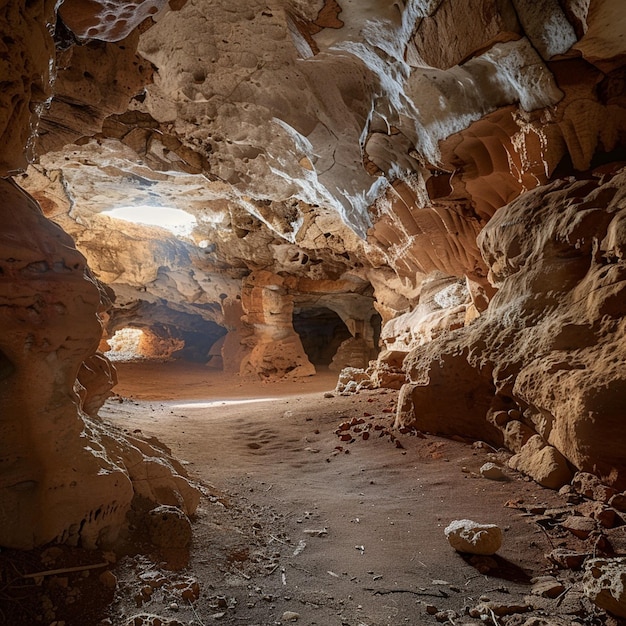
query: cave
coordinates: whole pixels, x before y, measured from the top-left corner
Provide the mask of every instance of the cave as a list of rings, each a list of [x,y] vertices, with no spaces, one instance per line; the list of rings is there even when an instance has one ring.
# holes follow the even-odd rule
[[[346,325],[337,313],[324,307],[300,310],[294,310],[293,319],[293,327],[298,334],[308,358],[314,366],[328,367],[341,344],[352,336]]]
[[[129,4],[112,0],[6,0],[0,14],[0,623],[119,626],[199,624],[436,624],[508,626],[618,626],[626,620],[626,125],[626,14],[619,0],[409,0],[397,2],[330,0],[137,0]]]

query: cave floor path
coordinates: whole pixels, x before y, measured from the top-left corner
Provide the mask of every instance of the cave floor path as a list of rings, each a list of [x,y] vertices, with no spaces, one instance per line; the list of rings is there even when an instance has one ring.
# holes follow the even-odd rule
[[[286,611],[299,614],[299,624],[371,626],[438,623],[428,611],[454,610],[459,614],[485,597],[508,604],[530,592],[529,579],[548,569],[544,555],[552,549],[547,536],[523,514],[522,506],[562,506],[557,495],[510,473],[510,480],[497,482],[480,478],[479,468],[487,461],[500,459],[489,449],[447,439],[390,431],[397,392],[380,390],[328,397],[337,376],[327,372],[304,381],[279,383],[245,382],[197,365],[132,363],[119,365],[118,399],[110,399],[101,411],[104,418],[129,431],[141,431],[142,437],[157,437],[203,486],[204,495],[195,518],[193,545],[185,573],[198,579],[201,595],[192,605],[179,604],[175,614],[171,612],[171,595],[155,593],[141,608],[169,618],[196,620],[196,624],[279,624]],[[502,526],[505,540],[495,560],[487,557],[463,558],[451,549],[442,531],[453,520],[466,518]],[[340,423],[364,421],[338,433]],[[121,599],[117,610],[133,614]]]

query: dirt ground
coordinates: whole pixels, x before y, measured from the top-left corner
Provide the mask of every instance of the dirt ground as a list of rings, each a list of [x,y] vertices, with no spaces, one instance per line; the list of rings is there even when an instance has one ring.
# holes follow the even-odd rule
[[[120,383],[100,414],[121,428],[165,442],[205,493],[193,522],[193,541],[190,553],[159,553],[150,547],[110,558],[111,579],[99,569],[90,578],[109,590],[81,616],[75,609],[64,617],[62,596],[50,594],[55,610],[38,623],[66,626],[98,624],[160,626],[226,624],[270,626],[291,623],[309,626],[384,626],[450,624],[532,625],[617,624],[584,599],[577,572],[556,567],[545,555],[559,548],[585,553],[597,548],[563,530],[556,522],[569,509],[563,497],[503,468],[507,480],[487,480],[479,472],[485,462],[505,463],[506,455],[483,444],[449,440],[427,434],[391,431],[397,391],[375,390],[344,396],[333,392],[337,376],[327,373],[296,383],[243,382],[197,365],[143,363],[118,364]],[[466,518],[483,523],[497,523],[504,531],[503,546],[494,557],[473,557],[453,551],[443,530],[453,520]],[[553,573],[562,587],[550,597],[532,592],[531,578]],[[78,586],[70,574],[65,590]]]

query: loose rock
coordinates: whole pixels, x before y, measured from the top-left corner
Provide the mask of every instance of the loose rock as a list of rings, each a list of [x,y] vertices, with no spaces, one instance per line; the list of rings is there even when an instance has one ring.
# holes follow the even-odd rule
[[[580,494],[590,499],[606,503],[615,495],[618,494],[616,490],[603,484],[598,477],[592,474],[584,472],[577,472],[571,482],[572,487]]]
[[[491,524],[481,524],[470,520],[465,519],[452,521],[444,531],[451,546],[459,552],[482,555],[490,555],[495,554],[502,544],[502,531],[497,525]]]
[[[192,535],[191,524],[188,517],[177,507],[165,505],[161,505],[151,510],[147,517],[147,525],[150,538],[153,544],[160,547],[167,548],[186,548],[191,542]]]
[[[484,478],[492,480],[505,480],[506,476],[500,467],[494,463],[489,462],[480,467],[480,473]]]
[[[604,559],[598,558],[589,560],[586,564],[583,580],[584,593],[599,607],[618,617],[626,618],[626,557],[620,557],[613,559]]]
[[[558,489],[570,481],[572,474],[565,457],[553,447],[546,444],[539,435],[534,435],[524,444],[519,453],[513,456],[509,461],[510,467],[526,474],[543,486],[552,489]]]

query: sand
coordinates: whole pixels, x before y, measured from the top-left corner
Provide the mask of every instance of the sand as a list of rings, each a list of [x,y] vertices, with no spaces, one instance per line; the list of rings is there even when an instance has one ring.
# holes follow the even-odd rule
[[[438,620],[454,624],[475,622],[464,614],[482,599],[502,604],[523,604],[533,578],[552,568],[544,555],[555,547],[554,540],[537,524],[527,510],[565,506],[561,498],[503,467],[508,481],[482,479],[478,470],[486,462],[504,463],[506,456],[485,446],[420,434],[390,432],[397,392],[376,389],[349,396],[331,395],[337,376],[327,373],[299,382],[269,384],[228,377],[199,365],[135,363],[119,365],[119,399],[108,400],[101,414],[119,426],[163,441],[183,463],[193,479],[204,485],[205,495],[193,523],[194,539],[189,561],[175,565],[130,555],[119,566],[120,582],[112,612],[112,624],[132,616],[151,613],[186,624],[281,624],[297,618],[298,624],[371,626],[439,623],[433,613],[450,610],[448,622],[440,612]],[[450,521],[465,518],[498,525],[505,531],[503,544],[496,557],[467,557],[453,551],[443,533]],[[169,581],[146,598],[137,600],[144,572],[157,569]],[[185,601],[174,586],[175,581],[198,581],[199,598]],[[364,421],[349,428],[349,420]]]

